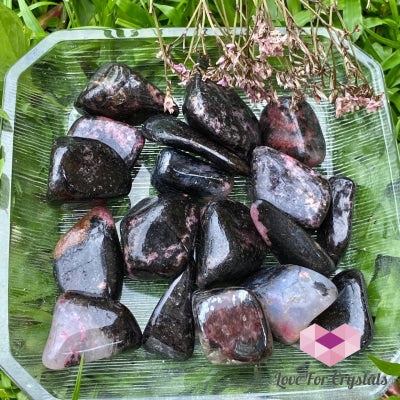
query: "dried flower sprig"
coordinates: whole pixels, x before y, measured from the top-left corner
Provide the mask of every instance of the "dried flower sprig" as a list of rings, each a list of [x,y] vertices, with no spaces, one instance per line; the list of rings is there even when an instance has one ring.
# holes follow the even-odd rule
[[[243,89],[252,102],[278,102],[277,87],[290,90],[292,94],[292,107],[294,108],[308,96],[313,97],[318,104],[321,100],[327,100],[334,104],[337,117],[364,107],[368,113],[380,109],[383,103],[383,94],[375,94],[366,77],[356,57],[351,38],[352,32],[348,31],[334,1],[330,3],[321,1],[299,0],[303,7],[310,15],[309,28],[305,29],[297,25],[285,4],[285,0],[274,0],[286,29],[282,31],[276,28],[266,0],[237,0],[233,26],[229,24],[223,0],[214,0],[213,4],[219,15],[219,19],[211,12],[208,0],[200,0],[182,35],[166,45],[157,21],[156,13],[151,1],[150,11],[154,17],[160,48],[158,57],[162,58],[165,66],[166,94],[165,109],[171,111],[173,102],[171,82],[168,76],[169,71],[177,75],[181,85],[186,85],[193,74],[199,71],[198,58],[209,58],[207,47],[206,32],[207,27],[213,31],[219,50],[219,57],[213,62],[209,61],[209,65],[202,73],[204,80],[210,79],[223,86]],[[173,51],[180,44],[187,54],[184,62],[174,63]],[[343,64],[345,76],[339,79],[337,69],[339,64]],[[341,22],[342,29],[335,28],[332,23],[334,15]],[[188,32],[192,27],[191,41],[187,44]],[[252,18],[249,18],[250,4],[254,10]],[[322,27],[325,34],[321,34]]]

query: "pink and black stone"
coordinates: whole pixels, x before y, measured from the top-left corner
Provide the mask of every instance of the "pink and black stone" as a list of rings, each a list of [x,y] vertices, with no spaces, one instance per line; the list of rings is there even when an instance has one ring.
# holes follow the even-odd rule
[[[75,121],[68,133],[69,136],[88,138],[98,140],[106,144],[115,150],[126,163],[129,169],[132,169],[144,146],[145,140],[139,129],[130,125],[101,116],[95,117],[84,116]]]
[[[226,198],[232,190],[234,182],[233,177],[217,169],[208,163],[192,156],[171,148],[166,148],[159,153],[152,171],[151,178],[151,184],[161,193],[175,193],[209,200],[213,199]]]
[[[171,284],[161,298],[153,312],[144,330],[142,343],[144,348],[148,351],[169,358],[181,361],[188,359],[193,354],[195,339],[194,321],[192,311],[192,296],[194,288],[195,272],[193,263],[190,261],[187,267],[182,274],[177,277]]]
[[[267,254],[267,246],[257,231],[252,221],[249,208],[239,202],[232,200],[221,200],[209,202],[201,212],[201,225],[197,264],[197,277],[196,282],[199,287],[203,288],[220,283],[236,284],[260,268]]]
[[[119,353],[128,348],[138,348],[141,343],[142,336],[140,328],[131,312],[119,302],[101,298],[90,298],[74,293],[66,293],[60,296],[55,306],[51,328],[42,356],[42,362],[47,368],[57,370],[79,364],[83,353],[85,363],[107,358]]]
[[[126,164],[116,151],[107,145],[97,140],[68,136],[56,138],[52,148],[48,184],[47,196],[49,201],[69,201],[103,199],[127,195],[130,191],[132,182],[131,176]]]
[[[335,286],[329,279],[318,273],[305,267],[294,265],[283,265],[264,268],[257,272],[244,283],[245,287],[252,291],[260,303],[276,340],[285,344],[292,344],[298,341],[300,337],[300,332],[308,326],[314,318],[328,308],[337,299],[337,290]]]
[[[204,81],[201,75],[197,74],[187,87],[187,89],[182,110],[188,124],[214,141],[219,143],[231,150],[243,159],[247,160],[254,148],[261,144],[261,134],[258,121],[255,115],[235,91],[224,87],[209,80]]]
[[[193,296],[193,312],[201,346],[204,353],[213,364],[230,364],[257,363],[266,359],[270,356],[273,350],[273,341],[271,331],[265,318],[260,304],[253,294],[246,288],[213,289],[205,291],[196,291]]]
[[[321,224],[328,212],[331,200],[330,187],[329,182],[321,175],[292,157],[266,146],[260,146],[253,151],[252,168],[252,187],[254,200],[261,199],[266,200],[287,214],[305,228],[318,228]]]
[[[199,155],[212,162],[219,168],[230,174],[249,175],[249,168],[246,162],[230,151],[221,145],[211,140],[174,116],[164,114],[150,117],[143,125],[142,130],[145,137],[149,140],[157,142],[179,149],[185,150]]]
[[[182,272],[192,258],[198,225],[199,214],[198,205],[188,198],[168,196],[150,196],[140,201],[128,211],[122,220],[120,226],[122,244],[126,271],[127,275],[133,279],[140,280],[147,279],[174,278]]]
[[[361,334],[360,343],[361,348],[367,347],[372,340],[374,332],[374,327],[371,313],[369,308],[365,280],[362,272],[356,269],[349,269],[341,272],[334,277],[332,281],[336,286],[338,291],[338,295],[337,299],[331,306],[315,319],[313,323],[317,323],[324,328],[331,331],[337,328],[343,324],[347,324],[353,328],[358,330]]]
[[[324,137],[317,117],[310,104],[305,101],[299,104],[297,110],[293,111],[290,110],[292,99],[286,96],[279,96],[280,104],[272,103],[268,104],[263,110],[260,117],[260,127],[263,137],[263,144],[289,155],[307,165],[312,167],[322,163],[325,157],[326,151],[326,147]]]
[[[284,213],[268,202],[264,200],[258,200],[252,204],[250,213],[255,226],[261,236],[281,264],[291,264],[300,265],[306,267],[326,276],[328,276],[334,272],[335,268],[334,262],[330,258],[315,240],[303,229]]]
[[[79,110],[91,115],[100,115],[121,121],[133,123],[138,123],[142,122],[151,115],[164,113],[164,106],[165,94],[138,73],[134,71],[127,65],[120,63],[108,63],[99,68],[91,78],[86,86],[79,95],[75,102],[75,107]],[[178,115],[179,111],[178,106],[174,104],[174,115]]]
[[[113,217],[106,207],[95,207],[74,225],[57,243],[54,253],[54,272],[55,278],[62,292],[73,291],[87,296],[108,297],[115,299],[119,299],[122,289],[124,266],[122,253]]]
[[[317,241],[326,251],[334,262],[337,264],[345,251],[349,243],[352,229],[352,225],[354,202],[354,198],[356,186],[351,179],[337,176],[329,178],[332,194],[332,202],[327,216],[318,230],[317,237]]]

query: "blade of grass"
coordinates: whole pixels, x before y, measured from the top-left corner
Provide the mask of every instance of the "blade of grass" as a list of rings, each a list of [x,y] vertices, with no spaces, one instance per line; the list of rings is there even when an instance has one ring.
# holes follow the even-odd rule
[[[383,372],[389,375],[395,376],[399,376],[400,374],[400,364],[396,363],[393,363],[379,359],[376,357],[368,353],[367,357]]]
[[[19,10],[20,8],[20,13],[25,23],[29,29],[33,32],[38,35],[43,36],[46,34],[38,21],[26,3],[25,0],[18,0]]]
[[[358,0],[346,0],[343,4],[343,19],[345,22],[346,27],[349,31],[353,31],[357,26],[361,28],[362,23],[363,19],[362,15],[361,2]],[[361,33],[361,29],[360,31],[353,33],[351,36],[354,41],[358,39]]]
[[[12,0],[3,0],[3,4],[9,8],[12,9]]]
[[[75,386],[72,398],[72,400],[79,400],[79,396],[81,383],[83,367],[84,359],[84,353],[82,353],[78,372]]]
[[[58,6],[59,4],[55,2],[47,1],[40,1],[42,2],[35,3],[28,6],[29,10],[32,11],[37,8],[44,6],[48,6],[50,5],[54,6]],[[22,17],[22,12],[18,13],[19,18],[20,17]]]
[[[370,36],[379,42],[388,46],[391,47],[398,49],[400,48],[400,42],[395,41],[388,39],[385,38],[377,34],[372,30],[367,28],[365,28],[365,29]]]

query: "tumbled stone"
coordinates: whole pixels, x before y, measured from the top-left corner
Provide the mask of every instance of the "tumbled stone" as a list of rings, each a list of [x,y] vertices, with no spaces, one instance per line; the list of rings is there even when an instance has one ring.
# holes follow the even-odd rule
[[[257,363],[269,357],[273,350],[273,342],[271,331],[265,318],[261,307],[259,303],[251,292],[243,288],[228,288],[224,289],[213,289],[205,291],[196,291],[193,296],[193,311],[196,327],[199,333],[199,339],[204,353],[213,364],[228,364]]]
[[[141,331],[134,317],[126,307],[117,301],[101,298],[91,298],[82,296],[75,293],[66,293],[60,296],[55,306],[51,328],[42,356],[42,362],[47,368],[57,370],[79,364],[83,353],[85,363],[110,357],[129,348],[136,348],[140,346],[142,336]]]
[[[329,279],[314,271],[304,267],[295,265],[283,265],[264,268],[254,274],[243,284],[252,291],[260,303],[270,326],[274,337],[279,341],[286,344],[296,343],[300,337],[300,332],[308,326],[314,318],[330,306],[337,297],[337,290],[335,286]]]
[[[194,288],[194,282],[195,278],[194,265],[190,262],[184,272],[173,281],[161,298],[150,318],[143,333],[143,346],[147,351],[173,359],[182,361],[187,359],[192,355],[194,348],[195,336],[194,321],[192,311],[192,296]]]
[[[143,122],[149,115],[159,114],[164,112],[164,106],[165,94],[163,93],[150,82],[126,65],[121,63],[108,63],[99,68],[91,78],[86,86],[79,95],[75,102],[75,107],[80,110],[91,115],[100,115],[114,119],[127,122],[136,123]],[[174,115],[178,115],[178,107],[174,104]]]
[[[331,177],[329,180],[331,187],[332,199],[330,208],[328,214],[318,231],[317,238],[318,243],[323,247],[332,260],[337,264],[345,251],[349,243],[352,229],[352,225],[354,202],[354,198],[356,186],[354,182],[349,178],[339,177]]]
[[[290,110],[292,101],[291,97],[283,96],[279,97],[280,104],[274,103],[268,104],[263,110],[260,116],[260,127],[263,137],[263,144],[289,155],[307,165],[312,167],[322,163],[325,157],[326,151],[326,147],[324,137],[317,117],[310,104],[305,101],[299,104],[297,110]]]
[[[327,214],[331,199],[329,182],[324,178],[320,174],[291,157],[274,149],[264,146],[260,146],[253,151],[252,168],[252,182],[253,198],[266,200],[278,208],[286,213],[300,224],[306,228],[315,228],[319,227]]]
[[[104,117],[92,117],[84,116],[75,121],[69,130],[68,135],[73,136],[99,140],[114,149],[126,163],[129,169],[132,169],[145,143],[145,140],[139,129],[130,125]]]
[[[122,253],[113,217],[106,207],[95,207],[74,225],[57,243],[54,253],[54,275],[62,292],[73,291],[88,296],[110,297],[117,300],[120,296],[122,288],[124,267]]]
[[[337,299],[329,308],[316,318],[314,322],[326,329],[331,331],[339,327],[344,324],[346,324],[359,331],[361,335],[360,342],[361,349],[367,347],[370,343],[373,337],[374,328],[372,318],[369,307],[365,281],[362,272],[356,269],[349,269],[341,272],[334,277],[332,281],[336,286],[338,291],[338,295]]]
[[[209,80],[204,81],[199,73],[188,85],[182,109],[184,115],[189,125],[206,135],[212,140],[221,144],[234,152],[242,158],[246,159],[250,155],[253,148],[261,144],[261,135],[257,118],[249,107],[244,102],[236,92],[231,89],[226,88]]]
[[[306,267],[327,276],[334,272],[335,266],[333,262],[316,241],[303,229],[285,214],[271,204],[264,200],[257,200],[251,207],[251,216],[256,228],[265,242],[281,264],[294,264]]]
[[[197,285],[202,288],[218,283],[237,283],[260,268],[267,253],[267,247],[258,233],[252,221],[249,208],[235,200],[220,200],[211,202],[203,209],[201,217],[201,228],[199,249],[197,263]]]
[[[130,173],[123,159],[109,146],[99,141],[91,139],[67,136],[56,138],[52,148],[48,184],[47,196],[50,201],[65,201],[88,200],[117,197],[127,195],[131,188],[132,181]]]
[[[142,128],[144,136],[149,140],[159,142],[166,145],[198,154],[212,162],[221,169],[231,174],[249,175],[249,167],[242,159],[219,144],[214,142],[188,125],[184,122],[173,116],[169,115],[157,115],[149,118],[144,124]]]
[[[192,257],[198,225],[198,206],[192,201],[183,197],[155,196],[150,196],[138,202],[135,206],[131,208],[121,221],[120,227],[126,273],[133,279],[175,278],[186,266]]]
[[[232,190],[234,182],[233,177],[215,168],[211,165],[192,156],[170,148],[161,151],[158,156],[151,174],[151,184],[161,193],[179,193],[190,196],[203,198],[208,200],[222,198],[226,198]]]

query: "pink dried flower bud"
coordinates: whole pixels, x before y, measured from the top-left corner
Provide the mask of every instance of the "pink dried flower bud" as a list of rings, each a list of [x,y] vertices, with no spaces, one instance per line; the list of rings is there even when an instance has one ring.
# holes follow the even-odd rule
[[[173,114],[175,110],[174,109],[175,103],[171,94],[167,93],[165,97],[164,104],[164,112],[168,112],[167,111],[171,114]]]
[[[366,112],[369,113],[377,111],[382,107],[384,98],[384,94],[383,93],[373,98],[371,98],[366,106]]]

